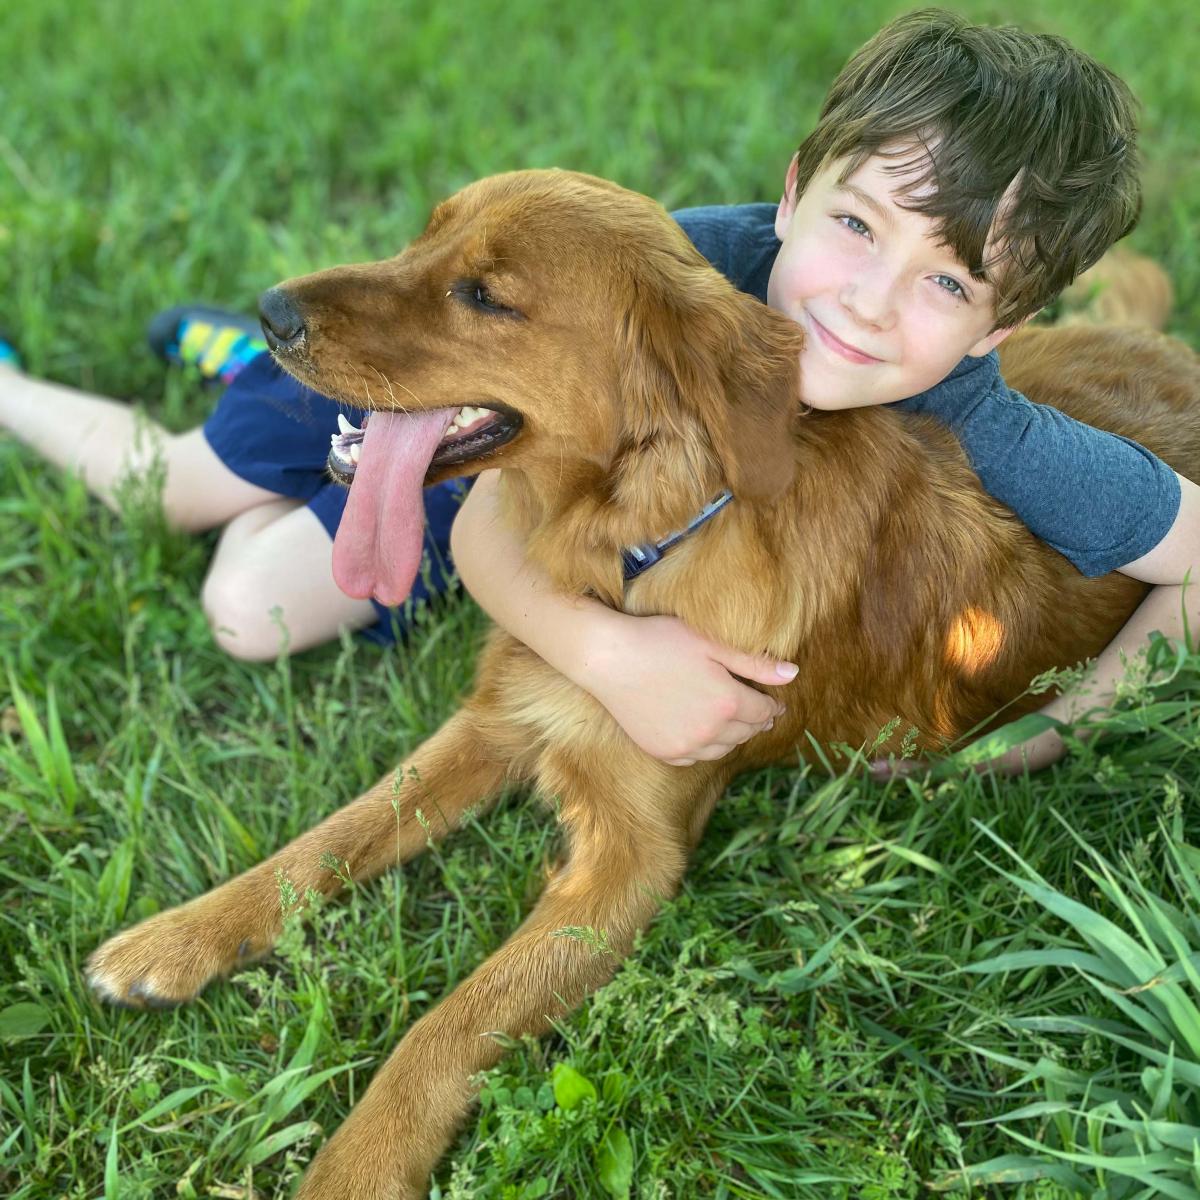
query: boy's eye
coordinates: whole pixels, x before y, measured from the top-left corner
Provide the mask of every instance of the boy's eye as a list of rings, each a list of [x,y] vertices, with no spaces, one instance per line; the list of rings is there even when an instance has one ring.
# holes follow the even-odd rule
[[[852,232],[860,236],[870,236],[870,230],[868,226],[858,218],[849,214],[845,214],[838,217],[839,221]]]
[[[954,278],[947,275],[938,275],[933,277],[939,286],[953,296],[961,298],[965,298],[966,294],[964,288]]]

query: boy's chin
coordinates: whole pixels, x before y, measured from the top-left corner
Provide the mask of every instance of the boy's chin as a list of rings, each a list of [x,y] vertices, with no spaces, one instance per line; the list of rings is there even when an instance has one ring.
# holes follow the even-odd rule
[[[802,356],[800,371],[802,401],[811,408],[824,411],[837,411],[889,403],[907,397],[893,394],[878,385],[883,381],[869,378],[870,371],[878,368],[847,363],[844,371],[837,368],[831,369],[825,364],[806,365]]]

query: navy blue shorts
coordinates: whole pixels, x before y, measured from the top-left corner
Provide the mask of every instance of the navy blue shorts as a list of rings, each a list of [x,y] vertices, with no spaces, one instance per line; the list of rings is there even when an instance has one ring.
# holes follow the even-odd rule
[[[365,413],[312,391],[282,371],[267,352],[254,357],[225,390],[203,428],[206,439],[223,463],[244,480],[283,496],[304,500],[333,539],[350,492],[330,479],[325,468],[332,433],[337,432],[337,413],[359,426]],[[423,563],[410,595],[412,601],[424,601],[449,589],[455,580],[449,549],[450,528],[471,480],[453,480],[424,489],[426,520]],[[405,609],[390,609],[373,600],[380,619],[360,632],[370,640],[387,646],[405,626]]]

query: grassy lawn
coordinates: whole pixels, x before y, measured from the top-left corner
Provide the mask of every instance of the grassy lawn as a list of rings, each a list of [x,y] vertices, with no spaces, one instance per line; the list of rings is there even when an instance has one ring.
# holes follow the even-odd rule
[[[1029,779],[957,778],[872,785],[858,767],[836,777],[784,768],[743,778],[718,809],[686,883],[622,972],[551,1039],[518,1048],[486,1082],[481,1110],[442,1165],[433,1194],[445,1197],[910,1197],[960,1186],[963,1166],[1016,1156],[977,1175],[973,1194],[1200,1197],[1191,1148],[1200,1126],[1200,850],[1200,654],[1169,662],[1159,645],[1160,684],[1130,683],[1122,715],[1060,767]],[[504,940],[536,896],[555,851],[554,821],[520,795],[425,858],[289,930],[277,955],[174,1013],[101,1011],[82,988],[80,962],[108,934],[244,869],[372,782],[445,718],[469,684],[483,619],[465,598],[422,614],[407,648],[389,653],[353,640],[273,665],[236,664],[213,649],[197,596],[213,540],[168,533],[146,492],[132,492],[121,520],[0,436],[0,1194],[29,1197],[283,1197],[409,1024]],[[399,250],[440,197],[484,173],[552,164],[603,174],[676,206],[777,198],[789,156],[846,55],[903,6],[888,0],[570,5],[518,0],[435,5],[369,0],[236,7],[210,0],[6,0],[0,17],[0,326],[17,334],[31,372],[135,402],[176,430],[198,424],[212,398],[141,349],[145,321],[166,304],[199,298],[250,310],[257,292],[288,275]],[[1178,286],[1175,333],[1200,345],[1199,22],[1185,0],[1133,0],[1109,13],[1090,3],[962,2],[961,12],[1062,33],[1125,75],[1144,102],[1147,205],[1133,244],[1165,264]]]

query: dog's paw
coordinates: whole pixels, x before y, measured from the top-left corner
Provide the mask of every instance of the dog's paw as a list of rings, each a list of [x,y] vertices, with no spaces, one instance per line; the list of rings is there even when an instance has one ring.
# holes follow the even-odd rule
[[[91,989],[104,1001],[132,1008],[169,1008],[193,1000],[206,984],[264,953],[271,947],[265,939],[255,936],[235,914],[222,914],[209,895],[148,919],[104,942],[88,959],[84,973]]]

